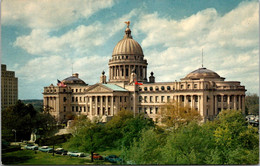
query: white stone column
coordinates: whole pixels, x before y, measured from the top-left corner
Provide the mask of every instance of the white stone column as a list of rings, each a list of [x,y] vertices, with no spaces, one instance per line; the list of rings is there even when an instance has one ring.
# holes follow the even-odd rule
[[[217,115],[218,113],[218,97],[219,96],[215,95],[215,108],[214,115]]]
[[[187,95],[184,95],[184,108],[187,104]]]
[[[194,98],[196,96],[192,95],[191,96],[191,108],[195,109]]]
[[[108,113],[106,114],[109,115],[108,112],[108,96],[106,96],[105,99],[106,100],[105,103],[106,109],[104,110]]]
[[[239,97],[238,109],[241,110],[241,95],[237,96]]]
[[[230,108],[230,95],[227,95],[227,104],[229,110]]]
[[[221,94],[221,112],[223,109],[223,102],[224,104],[223,100],[224,96],[225,95]]]
[[[98,106],[97,97],[96,95],[95,97],[95,115],[97,115]]]
[[[124,64],[124,79],[126,79],[126,68]]]
[[[100,110],[101,112],[100,113],[103,117],[103,96],[101,94],[100,99]]]
[[[203,112],[202,108],[200,104],[201,102],[201,98],[199,94],[198,96],[198,110],[201,116],[203,116]]]
[[[88,97],[86,95],[85,100],[86,98],[85,103],[85,107],[86,113],[88,116]]]
[[[111,105],[111,110],[110,108],[111,112],[111,115],[114,116],[114,104],[113,99],[114,101],[114,96],[111,96],[111,101],[110,99]]]
[[[234,104],[233,102],[234,106],[234,110],[237,110],[237,97],[238,96],[234,95]]]
[[[93,116],[93,104],[92,99],[93,101],[93,96],[90,96],[90,115]]]

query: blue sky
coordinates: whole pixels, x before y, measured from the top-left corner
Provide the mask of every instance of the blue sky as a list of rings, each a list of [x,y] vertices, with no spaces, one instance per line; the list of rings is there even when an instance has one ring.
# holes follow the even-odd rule
[[[130,0],[57,0],[53,1],[31,0],[2,0],[1,36],[2,46],[2,63],[7,64],[8,70],[14,70],[19,80],[19,99],[42,99],[43,87],[58,83],[57,79],[61,80],[71,75],[73,66],[73,72],[79,73],[79,77],[89,84],[97,83],[103,69],[108,76],[108,61],[111,57],[114,46],[124,37],[125,21],[131,20],[130,28],[134,39],[142,46],[145,57],[148,61],[148,75],[152,70],[158,82],[179,80],[195,69],[201,67],[201,50],[204,49],[204,66],[216,72],[228,81],[239,81],[245,86],[249,93],[258,93],[259,83],[258,57],[259,49],[258,1],[222,0]]]

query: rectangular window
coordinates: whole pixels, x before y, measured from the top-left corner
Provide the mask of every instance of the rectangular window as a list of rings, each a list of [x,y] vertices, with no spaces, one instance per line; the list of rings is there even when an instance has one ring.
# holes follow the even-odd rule
[[[64,112],[66,112],[66,106],[64,106]]]
[[[75,97],[76,101],[77,103],[78,101],[78,97]]]
[[[224,102],[227,102],[227,96],[224,96],[223,99]]]
[[[108,102],[110,102],[110,100],[111,96],[108,96]]]
[[[147,109],[148,108],[144,107],[144,113],[147,114]]]
[[[141,113],[142,109],[142,107],[139,107],[139,113]]]
[[[159,98],[158,96],[155,96],[155,102],[158,102]]]
[[[86,107],[82,107],[84,108],[84,112],[86,112]]]
[[[195,102],[198,102],[198,96],[195,96]]]
[[[120,102],[122,102],[122,97],[120,95]]]
[[[142,96],[139,96],[139,103],[143,102],[142,101]]]
[[[154,108],[150,107],[150,114],[153,114],[153,109]]]
[[[153,102],[153,96],[150,96],[150,102]]]
[[[82,97],[80,97],[80,102],[82,102]]]
[[[74,102],[74,97],[72,97],[72,102]]]
[[[155,114],[158,114],[158,107],[156,107],[155,110]]]
[[[78,112],[78,106],[76,106],[76,112]]]
[[[74,106],[72,106],[72,112],[74,112]]]
[[[164,96],[161,96],[161,102],[164,102]]]
[[[127,101],[127,97],[125,97],[124,100],[125,103]]]
[[[167,96],[167,102],[170,102],[170,96]]]
[[[197,84],[194,84],[194,88],[197,88]]]
[[[144,102],[147,103],[147,96],[144,96]]]
[[[111,115],[110,111],[111,112],[109,107],[108,109],[108,115]]]
[[[221,96],[217,96],[218,102],[221,102]]]
[[[100,102],[100,96],[97,97],[97,102]]]

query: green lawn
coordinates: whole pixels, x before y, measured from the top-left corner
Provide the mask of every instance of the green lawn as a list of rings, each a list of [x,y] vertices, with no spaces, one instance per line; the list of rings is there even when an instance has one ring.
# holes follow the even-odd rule
[[[95,164],[93,165],[102,164],[110,164],[112,163],[101,161],[96,161],[92,163],[91,163],[89,158],[72,157],[68,156],[56,155],[52,156],[52,153],[46,153],[37,151],[36,155],[35,152],[31,150],[20,150],[14,152],[2,153],[2,163],[5,165],[53,165],[84,165]]]

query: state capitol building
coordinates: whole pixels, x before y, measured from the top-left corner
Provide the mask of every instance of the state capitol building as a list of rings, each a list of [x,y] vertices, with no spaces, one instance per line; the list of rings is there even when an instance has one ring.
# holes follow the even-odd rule
[[[147,70],[148,64],[141,47],[138,42],[133,39],[129,25],[128,21],[123,39],[118,42],[113,51],[112,56],[108,63],[109,69],[108,79],[103,70],[100,78],[100,82],[93,85],[89,85],[79,78],[79,74],[76,73],[69,77],[62,80],[58,86],[51,85],[44,88],[43,96],[44,100],[44,107],[49,110],[50,114],[56,118],[60,122],[65,122],[76,115],[87,115],[88,118],[92,119],[97,117],[104,122],[110,119],[122,109],[131,110],[135,115],[143,113],[158,123],[158,115],[162,107],[169,101],[175,101],[183,105],[196,109],[205,120],[212,120],[222,109],[232,109],[245,111],[245,86],[240,85],[240,81],[227,81],[215,72],[203,67],[195,70],[188,74],[179,81],[169,82],[156,82],[153,72],[147,77]]]

